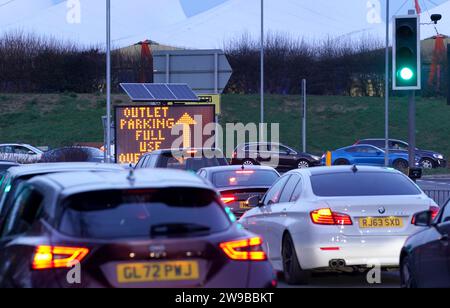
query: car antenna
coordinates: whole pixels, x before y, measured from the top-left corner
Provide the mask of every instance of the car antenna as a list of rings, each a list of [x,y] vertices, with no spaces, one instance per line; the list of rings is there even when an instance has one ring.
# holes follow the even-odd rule
[[[359,171],[356,165],[353,165],[352,169],[351,170],[355,173]]]

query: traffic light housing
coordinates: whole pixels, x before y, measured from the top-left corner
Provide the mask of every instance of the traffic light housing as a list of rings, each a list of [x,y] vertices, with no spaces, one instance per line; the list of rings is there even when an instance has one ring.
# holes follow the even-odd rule
[[[393,90],[421,90],[421,64],[420,31],[420,18],[416,15],[409,15],[407,16],[398,16],[394,18],[393,66]]]

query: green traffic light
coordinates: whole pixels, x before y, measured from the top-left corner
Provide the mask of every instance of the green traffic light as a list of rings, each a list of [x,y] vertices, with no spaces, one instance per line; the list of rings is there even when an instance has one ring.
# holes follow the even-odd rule
[[[407,68],[402,68],[400,71],[400,75],[401,79],[406,80],[404,81],[408,81],[410,80],[414,77],[414,73],[411,69],[406,67]]]

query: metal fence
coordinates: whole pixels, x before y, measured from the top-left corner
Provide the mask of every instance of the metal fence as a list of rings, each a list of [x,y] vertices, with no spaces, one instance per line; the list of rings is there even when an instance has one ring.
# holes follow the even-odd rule
[[[450,189],[441,189],[437,190],[424,190],[425,193],[436,202],[439,206],[443,206],[450,198]]]

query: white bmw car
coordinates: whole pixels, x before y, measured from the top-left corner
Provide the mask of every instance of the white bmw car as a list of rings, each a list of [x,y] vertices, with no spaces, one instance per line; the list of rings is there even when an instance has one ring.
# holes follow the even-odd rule
[[[264,237],[268,256],[276,270],[284,273],[286,281],[290,284],[306,284],[311,270],[336,271],[371,267],[394,268],[399,266],[400,252],[407,238],[422,229],[413,225],[415,214],[430,209],[437,215],[439,208],[417,185],[401,172],[388,168],[357,166],[343,166],[341,167],[324,167],[292,171],[286,174],[276,182],[261,201],[252,197],[248,202],[253,208],[244,215],[240,221],[245,228]]]

